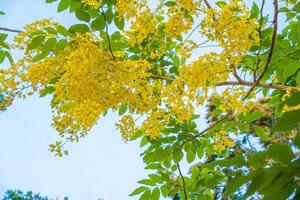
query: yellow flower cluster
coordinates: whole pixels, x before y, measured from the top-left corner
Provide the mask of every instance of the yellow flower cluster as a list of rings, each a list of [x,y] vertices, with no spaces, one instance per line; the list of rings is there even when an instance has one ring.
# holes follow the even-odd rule
[[[248,110],[247,109],[247,108],[251,109],[251,104],[248,106],[246,106],[244,101],[240,100],[247,94],[247,91],[243,90],[242,86],[237,88],[233,88],[231,89],[229,88],[222,92],[221,95],[222,98],[221,103],[219,107],[223,112],[234,111],[236,111],[237,114],[243,113]]]
[[[120,129],[120,132],[122,136],[125,140],[127,140],[132,136],[134,136],[137,130],[136,129],[136,125],[135,121],[131,115],[124,115],[121,120],[117,123],[116,122],[116,126]]]
[[[201,23],[201,33],[209,39],[218,42],[220,46],[224,49],[225,56],[230,60],[232,64],[236,64],[242,60],[244,56],[251,46],[259,42],[259,36],[257,30],[259,26],[254,19],[250,19],[250,15],[248,10],[244,3],[236,0],[232,0],[231,2],[223,6],[220,10],[212,9],[205,9],[206,16]]]
[[[192,0],[179,0],[175,5],[170,7],[167,13],[167,16],[168,20],[166,23],[165,31],[167,35],[171,38],[176,38],[181,35],[188,32],[192,27],[193,23],[193,15],[196,14],[196,10],[198,6],[199,5]]]
[[[221,53],[221,55],[214,52],[212,52],[201,57],[190,65],[184,66],[180,69],[180,76],[177,78],[181,81],[188,87],[187,96],[191,99],[198,99],[200,103],[203,103],[203,97],[207,92],[209,87],[213,87],[216,83],[224,81],[229,78],[228,69],[229,71],[228,62]]]
[[[148,71],[151,67],[149,63],[143,60],[124,61],[118,60],[113,60],[109,51],[103,49],[100,41],[96,38],[88,34],[77,35],[63,51],[56,52],[55,56],[48,57],[41,61],[36,63],[29,59],[27,62],[22,61],[23,66],[22,73],[15,73],[10,80],[16,85],[6,87],[12,90],[17,90],[25,93],[28,91],[21,89],[25,87],[31,88],[30,94],[33,92],[44,92],[49,86],[55,88],[54,95],[51,106],[52,106],[54,115],[53,120],[53,125],[60,134],[62,136],[74,137],[83,136],[89,131],[92,126],[96,124],[100,115],[109,109],[115,109],[124,104],[130,104],[131,111],[133,112],[137,109],[141,112],[149,111],[152,107],[158,104],[158,100],[153,91],[156,87],[160,87],[161,81],[154,81],[150,84],[148,81]],[[126,123],[130,123],[127,118]]]
[[[136,44],[140,45],[146,38],[148,39],[150,34],[157,34],[157,32],[155,31],[157,23],[157,21],[152,13],[149,8],[147,9],[136,16],[135,21],[131,24],[130,29],[131,30],[126,32],[127,35],[130,39],[130,44],[132,45]]]
[[[219,153],[220,153],[227,149],[228,148],[232,148],[234,145],[234,141],[231,140],[228,136],[227,132],[225,130],[221,130],[219,131],[214,133],[213,137],[214,139],[214,144],[213,149]]]
[[[176,38],[182,34],[182,33],[186,33],[191,29],[192,25],[193,25],[191,20],[184,17],[183,13],[177,12],[177,13],[170,15],[169,18],[168,22],[166,24],[165,33],[171,38]]]
[[[81,0],[82,3],[91,7],[95,9],[98,9],[100,6],[102,2],[102,0]]]
[[[129,20],[134,17],[137,16],[138,12],[142,12],[140,11],[143,10],[147,4],[147,1],[145,0],[117,0],[116,5],[116,10],[118,19],[119,18],[123,18],[127,20]]]
[[[160,58],[164,53],[165,55],[167,48],[168,50],[168,45],[165,44],[165,39],[163,35],[159,32],[160,27],[159,26],[158,20],[156,19],[154,15],[149,8],[148,8],[138,14],[133,21],[128,31],[125,31],[125,34],[128,36],[129,40],[129,44],[132,46],[138,46],[139,50],[141,51],[152,59]]]
[[[292,111],[300,110],[300,104],[299,104],[295,106],[291,106],[285,105],[283,107],[283,112],[287,112]]]

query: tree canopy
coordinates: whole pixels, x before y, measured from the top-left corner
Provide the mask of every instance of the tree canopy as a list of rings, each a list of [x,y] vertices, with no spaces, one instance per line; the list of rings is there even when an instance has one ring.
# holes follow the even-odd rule
[[[125,141],[140,140],[140,145],[144,151],[141,156],[149,173],[148,177],[138,182],[142,185],[132,192],[130,196],[138,195],[141,200],[168,198],[204,200],[208,199],[300,199],[300,161],[299,157],[300,135],[300,1],[296,0],[249,1],[235,0],[221,1],[195,0],[162,0],[156,1],[138,0],[46,0],[46,3],[57,3],[57,12],[64,12],[68,11],[78,19],[78,24],[66,27],[49,19],[39,20],[27,25],[21,30],[14,30],[0,26],[0,64],[5,60],[11,65],[0,68],[0,110],[6,110],[18,98],[26,98],[34,94],[39,94],[41,98],[47,95],[52,97],[51,106],[53,114],[52,125],[62,139],[50,145],[50,150],[57,156],[67,155],[67,142],[77,142],[86,136],[94,125],[110,111],[119,112],[120,120],[115,124]],[[24,56],[20,59],[15,61],[9,52],[15,49],[23,50]],[[5,32],[18,32],[12,44],[7,43]],[[179,163],[187,163],[191,166],[188,174],[183,174]],[[206,119],[206,124],[200,123],[201,119]]]

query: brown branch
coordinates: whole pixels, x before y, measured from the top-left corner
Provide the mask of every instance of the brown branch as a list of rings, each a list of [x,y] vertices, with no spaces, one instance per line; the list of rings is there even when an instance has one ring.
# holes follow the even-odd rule
[[[257,86],[262,88],[266,88],[280,90],[288,90],[299,91],[300,89],[299,87],[289,86],[282,85],[278,84],[268,83],[258,83]],[[216,86],[230,86],[234,85],[249,86],[253,86],[255,82],[245,81],[241,80],[243,81],[227,81],[221,82],[216,84]]]
[[[264,68],[262,72],[256,81],[251,87],[243,99],[244,100],[248,98],[251,93],[260,82],[264,76],[268,69],[270,65],[271,60],[273,56],[273,52],[275,47],[276,39],[278,24],[278,1],[276,0],[273,1],[274,7],[274,28],[272,36],[272,40],[270,49],[266,63]]]
[[[104,12],[102,9],[101,14],[103,15],[105,22],[106,34],[108,41],[108,47],[111,55],[114,61],[115,59],[116,61],[116,59],[113,53],[111,46],[111,42],[109,34],[108,25],[106,21],[106,17]]]
[[[234,111],[229,111],[226,115],[219,120],[213,124],[212,124],[208,127],[203,130],[192,137],[184,141],[181,146],[182,146],[188,142],[192,141],[199,137],[199,136],[203,135],[209,131],[210,130],[214,128],[219,124],[228,118],[233,112]]]
[[[208,1],[209,0],[203,0],[206,5],[209,9],[212,9],[212,7]]]
[[[10,32],[19,33],[23,32],[21,30],[13,29],[2,27],[0,27],[0,30]]]
[[[235,66],[233,65],[232,64],[233,70],[233,74],[236,79],[240,82],[244,82],[243,81],[237,73],[237,70]]]
[[[258,83],[256,86],[258,87],[271,89],[280,90],[288,90],[299,91],[300,89],[299,87],[289,86],[277,84],[271,83]],[[239,86],[237,85],[244,86],[252,86],[256,83],[255,82],[245,81],[240,78],[240,80],[238,81],[227,81],[216,83],[215,86]],[[151,75],[150,78],[163,80],[168,81],[174,81],[175,79],[171,77],[165,76],[155,75]]]
[[[174,81],[175,79],[171,77],[156,75],[151,75],[150,78],[163,80],[168,81]]]
[[[272,58],[275,45],[277,32],[278,12],[278,4],[277,0],[274,0],[274,30],[272,36],[272,40],[269,54],[263,72],[262,72],[257,80],[251,87],[247,93],[242,100],[243,100],[247,99],[256,86],[258,86],[259,85],[261,80],[267,71],[270,64]],[[204,134],[213,128],[220,123],[228,118],[233,112],[233,110],[231,110],[223,117],[215,123],[211,125],[199,133],[195,135],[191,138],[183,142],[182,146],[183,145],[188,142],[191,141],[195,140],[198,137]],[[205,1],[207,0],[203,0]]]
[[[182,184],[184,195],[185,198],[183,199],[188,200],[187,195],[186,186],[183,174],[182,175],[181,169],[179,163],[177,163],[177,167],[181,178],[182,180]]]

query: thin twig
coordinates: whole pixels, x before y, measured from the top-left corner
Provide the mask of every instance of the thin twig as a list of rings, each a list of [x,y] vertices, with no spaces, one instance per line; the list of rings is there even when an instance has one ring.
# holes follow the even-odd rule
[[[299,91],[300,89],[299,87],[289,86],[277,84],[269,83],[258,83],[256,86],[258,87],[271,89],[280,90],[287,91],[285,90]],[[226,81],[220,82],[215,84],[215,86],[236,86],[240,85],[241,86],[252,86],[256,83],[255,82],[245,81],[240,78],[240,80],[238,81]],[[155,75],[151,75],[150,78],[163,80],[168,81],[174,81],[175,79],[171,77],[165,76]]]
[[[232,65],[233,70],[233,74],[236,79],[240,82],[244,82],[243,81],[237,73],[237,69],[236,69],[235,65]]]
[[[0,27],[0,30],[10,32],[19,33],[23,32],[21,30],[13,29],[2,27]]]
[[[101,14],[103,15],[105,22],[106,34],[108,41],[108,47],[111,55],[114,61],[115,59],[116,61],[116,59],[113,53],[111,46],[111,42],[109,34],[108,25],[106,21],[106,17],[104,12],[102,9]]]
[[[180,176],[182,180],[182,185],[184,194],[185,200],[188,200],[187,195],[186,186],[183,174],[182,175],[181,169],[179,163],[177,163],[177,166]]]
[[[253,85],[249,90],[243,99],[244,100],[248,98],[251,93],[260,82],[264,76],[268,69],[270,65],[271,60],[273,56],[274,49],[276,41],[277,30],[278,26],[278,1],[276,0],[273,1],[274,7],[274,28],[272,36],[272,40],[270,49],[266,63],[262,72],[256,81]]]
[[[207,0],[203,0],[206,5],[209,9],[212,9],[212,7],[208,1]]]
[[[262,37],[262,33],[261,35],[262,30],[263,20],[263,11],[265,3],[265,0],[262,0],[262,3],[260,11],[260,26],[258,31],[260,40],[259,50],[257,54],[257,64],[255,70],[254,68],[253,77],[254,81],[256,81],[256,74],[259,67],[259,65],[261,61],[260,56],[262,48],[262,42],[263,44]]]
[[[277,32],[278,12],[278,4],[277,0],[274,0],[274,28],[270,50],[263,72],[262,72],[257,80],[251,87],[247,93],[243,98],[242,101],[248,98],[251,93],[254,89],[255,87],[259,85],[261,80],[267,71],[270,64],[272,58],[275,45]],[[233,112],[233,110],[231,110],[223,117],[215,123],[211,125],[199,133],[195,135],[191,138],[183,142],[183,145],[188,142],[191,141],[195,140],[198,137],[204,134],[215,127],[217,125],[227,119]],[[204,0],[205,2],[207,1],[205,0]]]
[[[262,88],[266,88],[280,90],[288,90],[299,91],[300,89],[299,87],[289,86],[277,84],[269,83],[258,83],[257,86]],[[242,81],[227,81],[221,82],[216,84],[216,86],[230,86],[234,85],[249,86],[253,86],[254,82],[246,81],[240,80]]]

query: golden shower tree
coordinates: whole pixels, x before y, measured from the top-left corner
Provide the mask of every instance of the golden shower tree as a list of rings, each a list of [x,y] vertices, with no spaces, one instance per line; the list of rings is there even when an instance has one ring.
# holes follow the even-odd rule
[[[58,2],[58,12],[68,10],[78,18],[79,22],[67,28],[56,22],[47,19],[34,22],[20,31],[2,27],[0,30],[18,32],[13,45],[8,45],[5,41],[7,34],[0,33],[0,64],[5,59],[10,60],[11,66],[0,70],[0,108],[5,111],[16,98],[26,98],[36,93],[43,97],[49,94],[52,98],[53,125],[62,139],[50,145],[50,150],[59,156],[69,153],[65,148],[67,142],[77,142],[86,135],[95,124],[109,111],[119,112],[120,120],[115,123],[125,141],[139,139],[144,150],[141,156],[151,173],[148,178],[138,181],[141,185],[130,195],[140,195],[140,199],[157,199],[170,196],[183,199],[241,199],[246,197],[272,199],[300,198],[300,161],[299,157],[300,135],[300,61],[300,2],[296,0],[279,1],[275,0],[257,2],[237,0],[219,1],[212,3],[206,0],[167,0],[153,1],[139,0],[46,0],[47,3]],[[10,48],[23,50],[24,57],[14,62],[9,53]],[[190,171],[186,175],[181,172],[180,162],[190,163]],[[201,124],[199,118],[207,118],[207,124]],[[205,106],[207,113],[200,112]]]

